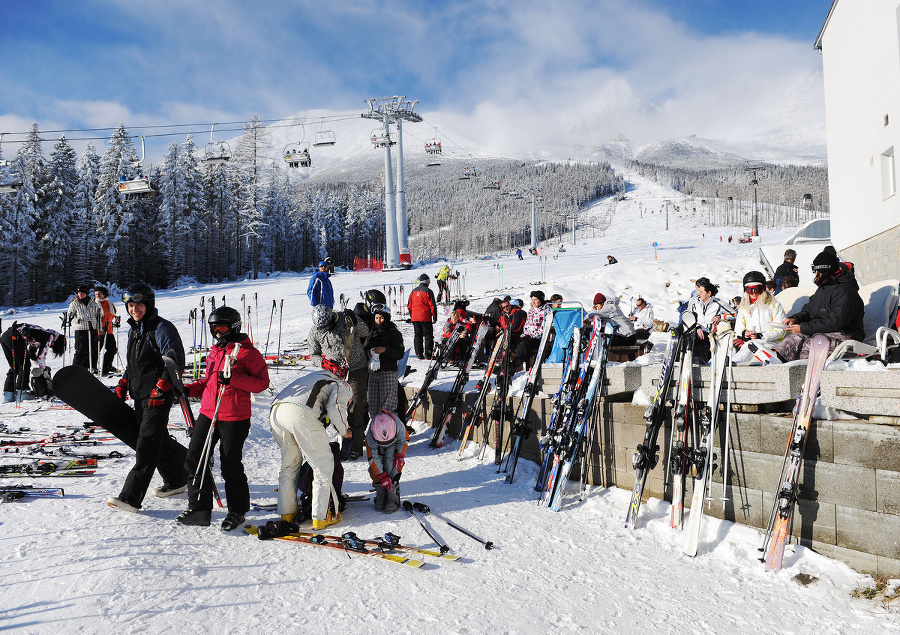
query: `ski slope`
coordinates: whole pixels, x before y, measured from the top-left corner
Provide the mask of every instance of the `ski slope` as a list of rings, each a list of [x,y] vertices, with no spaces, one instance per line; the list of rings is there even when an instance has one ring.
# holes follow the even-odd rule
[[[173,520],[187,504],[184,495],[160,500],[149,495],[140,514],[113,511],[105,505],[106,496],[117,495],[134,457],[102,462],[96,476],[82,479],[36,478],[29,484],[66,487],[64,499],[35,499],[0,505],[0,629],[25,633],[293,632],[308,633],[535,633],[539,632],[662,633],[900,633],[897,610],[850,597],[854,588],[871,585],[872,579],[802,547],[789,547],[783,571],[768,575],[759,561],[760,532],[709,517],[704,524],[698,557],[683,556],[681,534],[668,528],[668,503],[652,499],[644,505],[635,531],[623,528],[630,491],[590,488],[584,501],[568,495],[559,514],[535,505],[536,464],[520,461],[514,485],[507,485],[491,461],[481,461],[471,453],[458,461],[455,441],[448,438],[440,450],[428,449],[429,434],[414,435],[401,487],[403,499],[421,502],[496,545],[491,552],[437,520],[426,521],[462,561],[430,561],[419,570],[305,545],[259,540],[242,532],[224,533],[217,528],[225,512],[215,511],[211,528],[180,527]],[[756,246],[718,241],[737,230],[692,226],[691,219],[672,219],[666,232],[664,214],[645,212],[677,194],[631,175],[627,199],[618,203],[607,232],[565,240],[566,252],[518,261],[513,255],[449,263],[463,274],[473,310],[482,311],[496,294],[526,298],[534,287],[588,304],[596,291],[621,299],[625,312],[639,293],[655,307],[658,318],[673,319],[677,300],[686,298],[701,274],[722,285],[721,298],[737,295],[743,273],[756,266]],[[312,324],[306,296],[308,275],[282,275],[261,279],[158,292],[159,312],[177,325],[187,346],[195,339],[186,317],[205,295],[241,308],[240,295],[259,301],[250,321],[258,347],[276,350],[280,326],[281,348],[297,347]],[[280,458],[266,423],[272,392],[257,396],[244,461],[254,502],[274,502]],[[391,531],[413,546],[435,547],[409,513],[376,513],[371,502],[350,504],[335,532],[352,531],[367,539]],[[0,422],[49,435],[60,425],[80,425],[84,419],[73,411],[40,409],[31,401],[18,411],[10,404],[0,405]],[[424,271],[434,277],[442,263],[433,263],[409,272],[335,275],[335,295],[346,294],[354,305],[363,289],[390,284],[410,292],[410,281]],[[64,304],[17,309],[3,316],[5,325],[16,319],[57,329]],[[362,461],[346,463],[345,493],[366,493],[371,485]],[[302,370],[271,370],[272,391],[278,392]],[[250,512],[247,521],[256,525],[275,518],[274,512]],[[765,243],[779,243],[790,231],[764,232]],[[806,587],[792,580],[800,572],[819,579]],[[272,302],[284,303],[284,316],[275,314],[268,334]],[[413,361],[418,371],[406,379],[412,386],[424,373],[424,363]],[[117,443],[78,451],[127,450]],[[453,372],[443,372],[437,385],[453,383]],[[411,346],[412,328],[402,325],[407,346]],[[608,202],[584,215],[606,213]],[[173,409],[171,423],[180,424],[181,414]],[[620,263],[605,267],[607,253]]]

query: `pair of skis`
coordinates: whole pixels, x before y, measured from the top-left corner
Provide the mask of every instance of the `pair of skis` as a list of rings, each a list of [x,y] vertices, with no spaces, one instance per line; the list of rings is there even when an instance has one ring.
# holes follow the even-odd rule
[[[0,486],[0,502],[11,502],[25,498],[40,497],[40,498],[51,497],[64,497],[64,492],[63,488],[50,488],[36,487],[29,485],[18,484],[9,486]]]
[[[434,431],[430,444],[434,448],[441,447],[448,427],[464,399],[465,387],[468,382],[470,373],[481,348],[489,327],[486,322],[482,321],[477,330],[475,338],[467,359],[457,374],[454,384],[448,396],[443,408],[440,420]]]
[[[427,370],[422,384],[417,392],[410,401],[406,413],[406,421],[410,422],[414,421],[415,413],[427,394],[427,390],[436,378],[444,362],[449,351],[452,350],[461,336],[464,327],[462,323],[458,323],[452,332],[450,336],[443,341],[435,353]]]
[[[458,454],[459,459],[464,458],[464,452],[473,429],[481,425],[488,418],[487,405],[487,396],[490,390],[493,372],[500,353],[504,346],[505,333],[501,332],[495,342],[482,380],[476,385],[477,395],[473,403],[467,407],[462,423],[462,432]]]
[[[97,467],[97,459],[79,459],[64,461],[38,461],[30,463],[7,465],[0,465],[0,477],[39,477],[43,476],[56,477],[84,477],[93,475]]]

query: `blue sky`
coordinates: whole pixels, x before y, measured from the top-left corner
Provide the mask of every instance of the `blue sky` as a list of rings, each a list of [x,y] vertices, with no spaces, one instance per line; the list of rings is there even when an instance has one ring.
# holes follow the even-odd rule
[[[265,119],[280,119],[300,110],[364,110],[363,98],[402,94],[420,101],[419,112],[430,113],[472,138],[500,148],[536,130],[563,130],[570,139],[591,142],[623,134],[641,143],[667,135],[747,136],[772,127],[779,100],[811,83],[821,71],[821,57],[811,48],[831,4],[826,0],[731,2],[719,0],[483,0],[342,0],[334,1],[158,0],[143,2],[116,0],[3,0],[0,4],[0,132],[22,131],[36,120],[43,130],[115,126],[121,120],[132,130],[147,125],[245,120],[255,112]],[[8,135],[2,149],[7,157],[15,147]],[[808,105],[824,123],[822,106]]]

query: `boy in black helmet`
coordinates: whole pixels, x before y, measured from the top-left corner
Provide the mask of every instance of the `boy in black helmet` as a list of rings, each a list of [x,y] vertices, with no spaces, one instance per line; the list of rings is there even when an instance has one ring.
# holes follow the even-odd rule
[[[187,476],[182,465],[173,468],[168,454],[171,448],[164,450],[170,439],[167,428],[170,408],[174,400],[171,381],[162,358],[163,354],[172,356],[180,370],[184,365],[184,350],[179,334],[173,324],[159,316],[155,306],[155,294],[147,284],[138,283],[129,287],[122,295],[122,301],[131,317],[128,321],[130,328],[126,351],[126,371],[115,390],[117,396],[124,401],[129,395],[133,398],[138,434],[135,450],[135,465],[129,473],[118,497],[111,497],[106,501],[110,507],[129,512],[139,511],[154,472],[159,467],[164,480],[165,495],[181,492],[186,488]],[[161,465],[161,454],[165,451],[167,455]]]

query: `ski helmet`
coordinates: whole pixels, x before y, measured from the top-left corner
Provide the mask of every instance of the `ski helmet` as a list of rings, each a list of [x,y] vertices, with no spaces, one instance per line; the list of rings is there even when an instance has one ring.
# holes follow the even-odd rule
[[[395,439],[397,432],[397,425],[394,416],[386,410],[382,410],[372,421],[370,431],[377,445],[382,446],[390,445]]]
[[[371,312],[374,305],[387,303],[384,293],[376,289],[371,289],[365,292],[364,303],[367,310]]]
[[[135,283],[127,288],[122,295],[122,302],[127,307],[128,303],[142,303],[146,308],[147,312],[152,312],[155,308],[155,294],[152,288],[144,283]]]
[[[237,340],[241,335],[241,328],[242,324],[240,311],[227,306],[221,306],[210,313],[208,320],[211,334],[219,343],[232,342]]]
[[[765,285],[766,279],[763,273],[754,270],[747,273],[743,278],[743,286],[758,285]]]
[[[319,329],[326,328],[332,320],[334,313],[331,308],[324,304],[318,304],[313,308],[312,317],[314,326]]]

